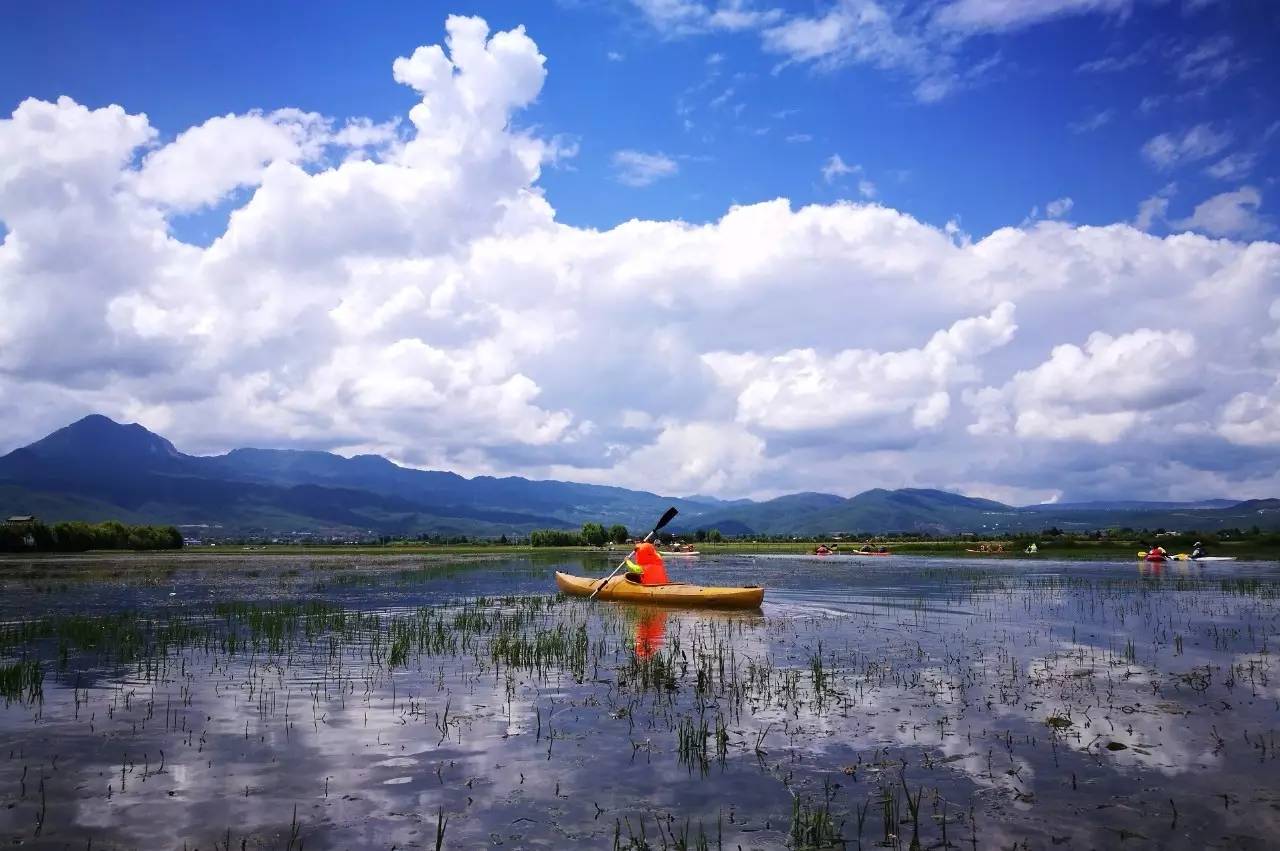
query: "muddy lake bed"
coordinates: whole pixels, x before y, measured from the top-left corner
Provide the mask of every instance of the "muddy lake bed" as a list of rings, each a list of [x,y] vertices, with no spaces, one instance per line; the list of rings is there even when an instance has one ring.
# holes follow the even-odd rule
[[[600,576],[612,567],[603,557],[257,556],[85,557],[0,562],[0,842],[38,848],[1092,848],[1269,848],[1280,844],[1280,565],[1272,561],[1189,564],[725,555],[668,565],[674,579],[707,584],[765,584],[763,609],[740,614],[642,608],[564,598],[554,593],[554,570]]]

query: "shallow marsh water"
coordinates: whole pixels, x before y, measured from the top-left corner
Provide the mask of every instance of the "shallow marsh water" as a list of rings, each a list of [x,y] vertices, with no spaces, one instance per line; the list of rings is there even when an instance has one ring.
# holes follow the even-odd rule
[[[761,612],[737,614],[634,608],[557,597],[553,571],[600,574],[610,566],[601,559],[202,557],[0,561],[0,842],[29,847],[392,848],[441,847],[734,848],[829,847],[1274,848],[1280,835],[1280,566],[1269,563],[1147,565],[898,558],[717,557],[669,565],[681,579],[712,584],[764,583],[769,589]]]

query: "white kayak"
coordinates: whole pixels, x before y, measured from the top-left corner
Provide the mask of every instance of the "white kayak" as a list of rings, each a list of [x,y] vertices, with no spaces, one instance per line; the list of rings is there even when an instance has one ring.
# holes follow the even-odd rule
[[[1190,558],[1186,560],[1197,562],[1212,562],[1233,561],[1237,560],[1236,557],[1210,556],[1203,556],[1198,558]]]
[[[659,554],[663,557],[691,557],[700,555],[700,551],[677,551],[671,552],[663,551],[659,551]]]

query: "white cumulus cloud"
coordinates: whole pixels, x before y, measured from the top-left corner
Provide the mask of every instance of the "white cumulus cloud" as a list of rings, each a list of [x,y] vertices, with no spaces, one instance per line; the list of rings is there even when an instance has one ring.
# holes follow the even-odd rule
[[[971,431],[977,434],[1015,434],[1021,437],[1115,443],[1149,412],[1197,395],[1201,391],[1195,339],[1185,331],[1164,332],[1144,328],[1115,337],[1096,331],[1082,347],[1071,344],[1056,345],[1047,360],[1031,370],[1020,371],[1002,389],[986,388],[970,395],[969,401],[980,417]]]
[[[721,383],[736,396],[736,420],[742,424],[777,431],[829,431],[840,426],[907,413],[917,428],[938,426],[949,410],[949,387],[977,379],[976,358],[1010,341],[1016,329],[1013,304],[1002,303],[988,316],[964,319],[937,333],[921,348],[889,352],[847,348],[825,357],[812,348],[793,350],[769,357],[753,353],[710,352],[702,357]]]
[[[494,33],[478,18],[449,17],[442,45],[425,45],[392,63],[390,76],[418,94],[401,121],[276,111],[219,117],[160,132],[135,105],[88,108],[70,99],[21,101],[0,124],[0,440],[11,449],[90,411],[143,422],[197,453],[253,444],[377,452],[423,467],[619,483],[663,491],[738,495],[821,488],[848,493],[872,486],[938,485],[1003,494],[1116,495],[1141,482],[1146,495],[1261,495],[1274,487],[1280,451],[1271,435],[1280,352],[1280,247],[1241,227],[1240,210],[1260,217],[1259,204],[1242,194],[1192,215],[1201,230],[1158,237],[1124,223],[1077,227],[1060,215],[978,236],[920,220],[880,203],[793,204],[784,197],[731,208],[705,222],[636,219],[602,230],[560,222],[540,175],[569,148],[520,122],[548,83],[546,59],[521,27]],[[225,229],[206,247],[179,240],[173,220],[212,202],[231,206]],[[638,151],[636,179],[653,181],[679,172],[675,158]]]
[[[318,158],[330,136],[328,123],[321,115],[284,108],[265,115],[259,112],[215,117],[178,135],[174,141],[147,155],[137,176],[136,192],[141,197],[181,210],[190,210],[216,203],[232,190],[260,183],[268,167],[275,162],[303,162]],[[358,125],[345,129],[344,139],[357,140],[363,128]]]
[[[1280,383],[1265,393],[1246,392],[1237,395],[1228,402],[1222,411],[1217,428],[1219,432],[1231,442],[1248,446],[1280,447]]]

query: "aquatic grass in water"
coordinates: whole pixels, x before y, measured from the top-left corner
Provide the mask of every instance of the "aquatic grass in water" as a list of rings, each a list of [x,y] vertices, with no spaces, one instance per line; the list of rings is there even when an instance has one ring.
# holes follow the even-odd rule
[[[796,849],[818,849],[833,848],[844,844],[841,832],[842,825],[836,823],[832,814],[831,807],[835,794],[829,783],[824,789],[822,803],[815,803],[798,796],[793,800],[791,819],[790,838],[792,847]]]
[[[12,701],[30,703],[41,700],[43,696],[43,683],[44,677],[41,665],[37,659],[25,659],[9,664],[0,664],[0,695],[7,704]]]

